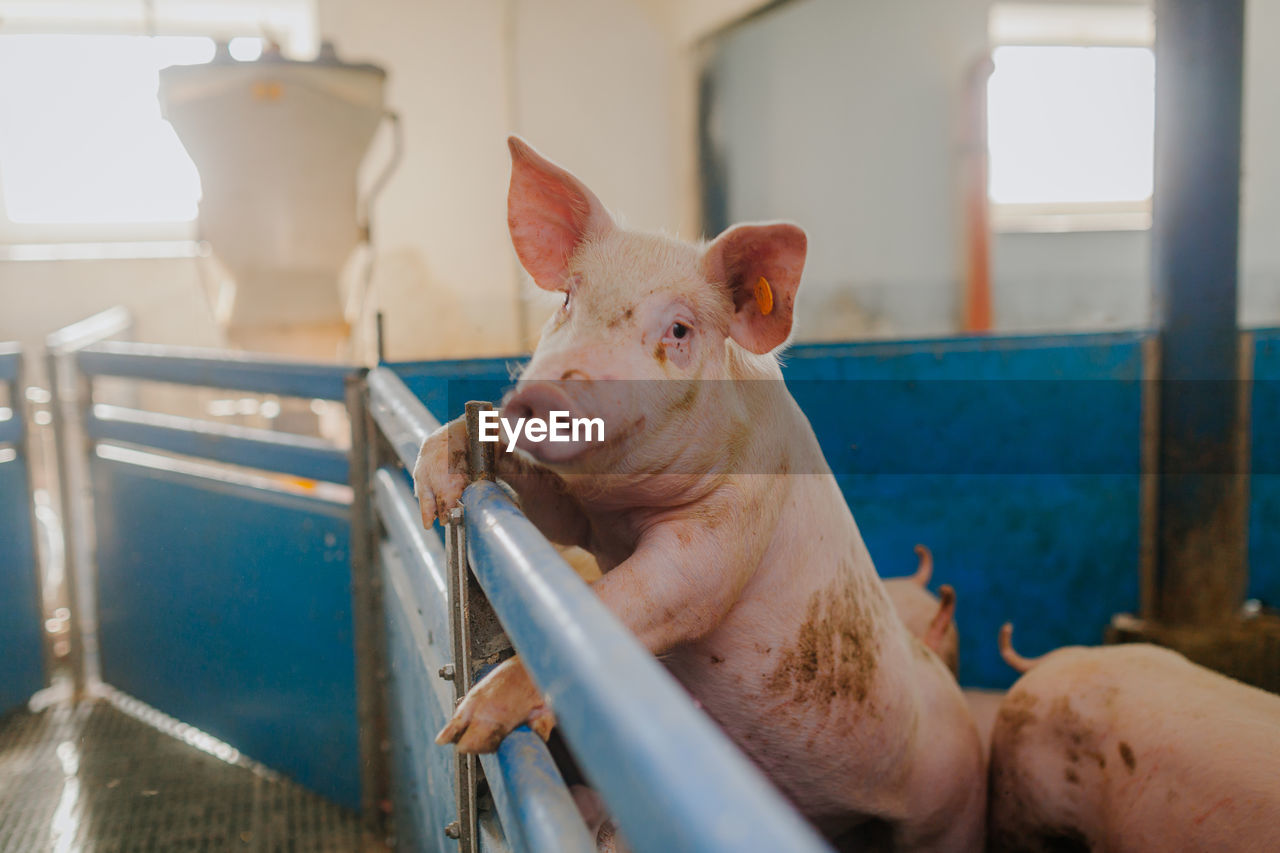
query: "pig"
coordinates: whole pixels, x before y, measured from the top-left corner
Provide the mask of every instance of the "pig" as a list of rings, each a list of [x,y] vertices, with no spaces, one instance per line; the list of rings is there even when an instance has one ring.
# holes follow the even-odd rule
[[[918,560],[917,570],[912,576],[883,579],[884,585],[898,615],[908,630],[920,639],[939,656],[953,673],[958,673],[958,633],[954,620],[956,599],[954,589],[948,585],[940,586],[938,598],[927,591],[933,568],[932,554],[926,546],[917,543],[915,550]]]
[[[1011,648],[1011,626],[1005,625],[1000,638],[1003,657],[1022,674],[1001,704],[993,732],[990,777],[990,851],[1108,851],[1112,853],[1145,853],[1151,851],[1280,851],[1280,697],[1248,686],[1194,664],[1175,652],[1149,644],[1062,648],[1037,659],[1024,658]]]
[[[984,757],[989,757],[991,740],[999,708],[1008,692],[1003,690],[979,688],[963,688],[963,694],[982,741],[982,750]]]
[[[515,252],[536,285],[563,297],[500,413],[509,421],[563,411],[605,420],[605,441],[538,442],[519,430],[515,453],[498,452],[497,475],[516,492],[528,517],[550,541],[591,551],[603,573],[591,586],[600,599],[813,824],[841,847],[872,837],[899,851],[979,851],[985,832],[985,780],[980,741],[955,680],[940,659],[901,624],[804,414],[782,383],[777,353],[788,338],[807,248],[805,232],[790,223],[739,224],[703,245],[625,229],[580,180],[512,137],[508,221]],[[468,753],[494,750],[506,734],[523,723],[545,735],[554,725],[553,710],[516,655],[474,685],[436,740]],[[460,463],[465,422],[448,423],[425,441],[413,474],[425,525],[446,517],[467,484]]]

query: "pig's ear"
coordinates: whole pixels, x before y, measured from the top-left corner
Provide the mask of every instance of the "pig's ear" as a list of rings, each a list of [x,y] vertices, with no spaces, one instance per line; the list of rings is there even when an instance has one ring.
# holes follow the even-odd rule
[[[769,352],[784,343],[791,331],[794,303],[806,257],[807,239],[803,230],[790,223],[739,225],[724,232],[708,247],[704,256],[704,272],[708,279],[727,288],[733,300],[734,313],[730,326],[730,337],[749,351],[759,354]]]
[[[573,175],[542,157],[520,138],[512,136],[508,141],[512,159],[512,171],[508,199],[508,222],[513,245],[522,264],[541,288],[558,292],[566,288],[566,269],[570,259],[581,244],[608,231],[613,225],[609,214],[594,194]]]

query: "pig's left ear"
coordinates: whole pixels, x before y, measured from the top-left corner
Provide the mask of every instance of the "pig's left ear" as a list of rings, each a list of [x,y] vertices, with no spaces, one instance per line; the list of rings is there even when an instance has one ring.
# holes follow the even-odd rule
[[[590,239],[599,237],[613,227],[613,221],[599,199],[573,175],[541,156],[522,140],[513,136],[508,140],[512,161],[512,170],[508,198],[508,224],[514,248],[521,262],[539,287],[553,291],[566,290],[568,264],[580,247]]]
[[[703,259],[704,273],[710,281],[726,286],[733,301],[734,313],[730,326],[730,337],[749,351],[759,354],[769,352],[785,342],[792,328],[794,303],[806,257],[807,239],[803,230],[792,224],[736,225],[723,233],[707,248]]]

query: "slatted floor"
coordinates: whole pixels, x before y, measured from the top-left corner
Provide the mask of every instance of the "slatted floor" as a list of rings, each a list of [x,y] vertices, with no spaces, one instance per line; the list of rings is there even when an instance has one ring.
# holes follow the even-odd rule
[[[139,853],[155,851],[356,851],[361,848],[357,816],[296,785],[241,761],[233,764],[191,744],[199,737],[178,738],[120,703],[99,699],[75,705],[59,704],[37,713],[13,712],[0,718],[0,850],[4,853]]]

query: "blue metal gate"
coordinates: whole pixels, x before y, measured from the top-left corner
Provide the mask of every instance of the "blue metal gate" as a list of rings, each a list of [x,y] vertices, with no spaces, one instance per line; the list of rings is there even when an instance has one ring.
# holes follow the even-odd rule
[[[17,345],[0,343],[0,386],[8,391],[0,399],[0,651],[0,713],[26,702],[45,682],[41,604],[30,493],[29,458],[21,382],[21,354]]]
[[[102,681],[218,738],[250,757],[351,808],[361,808],[361,774],[352,591],[347,451],[324,439],[99,404],[92,397],[96,380],[109,377],[342,402],[351,369],[207,351],[102,342],[75,353],[76,382],[87,396],[79,402],[92,495],[96,615]]]

